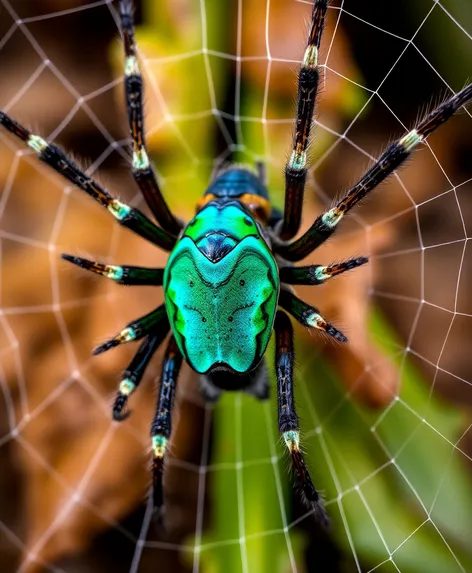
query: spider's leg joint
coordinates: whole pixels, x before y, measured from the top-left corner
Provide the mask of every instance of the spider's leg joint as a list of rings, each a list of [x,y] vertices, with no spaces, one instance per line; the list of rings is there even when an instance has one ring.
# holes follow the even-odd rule
[[[137,333],[135,329],[131,327],[126,327],[128,328],[123,329],[119,334],[93,350],[93,354],[96,355],[100,354],[123,343],[129,342],[135,340],[137,336]]]
[[[48,143],[41,137],[37,135],[31,134],[28,138],[27,143],[30,148],[34,150],[37,154],[41,154],[48,146]]]
[[[363,265],[368,262],[368,258],[363,256],[362,257],[358,257],[347,260],[341,263],[335,263],[328,266],[316,266],[313,271],[315,278],[318,282],[326,281],[326,280],[342,273]]]
[[[127,378],[123,380],[122,380],[119,387],[119,392],[124,396],[128,397],[132,394],[136,387],[135,383],[131,380]]]
[[[129,215],[132,209],[127,205],[121,202],[116,199],[112,199],[114,200],[110,201],[107,207],[114,217],[119,220],[123,220],[127,215]]]
[[[315,45],[309,45],[306,50],[304,56],[303,62],[303,66],[310,68],[316,68],[318,64],[318,47]]]
[[[286,445],[289,451],[299,451],[300,439],[299,432],[295,430],[290,430],[283,433],[283,438]]]
[[[419,143],[423,140],[423,136],[419,134],[417,130],[413,129],[398,142],[408,153]]]
[[[331,228],[336,227],[339,222],[342,218],[344,214],[338,207],[334,207],[322,215],[322,223]]]
[[[119,266],[110,265],[106,265],[106,277],[111,279],[115,281],[120,281],[123,277],[123,268]]]
[[[315,278],[318,282],[322,282],[330,278],[331,275],[329,274],[327,266],[317,266],[314,270],[314,274]]]
[[[128,342],[133,340],[135,339],[137,334],[134,328],[130,327],[128,327],[123,330],[122,330],[118,336],[119,339],[124,342]]]
[[[148,156],[144,148],[140,148],[133,152],[133,168],[136,170],[145,170],[149,168],[150,164]]]
[[[131,55],[126,58],[124,67],[125,71],[125,75],[128,77],[133,76],[138,76],[140,75],[140,71],[138,61],[136,57],[137,56]]]
[[[331,336],[336,340],[340,342],[347,342],[348,340],[346,336],[340,331],[333,326],[325,320],[322,316],[315,312],[312,312],[306,316],[306,322],[308,326],[321,330],[325,332]]]
[[[288,168],[298,170],[302,170],[305,168],[307,160],[307,155],[306,151],[298,151],[296,148],[292,153],[288,164]]]
[[[167,438],[161,435],[156,435],[152,437],[152,447],[153,455],[154,459],[160,459],[164,458],[168,442]]]

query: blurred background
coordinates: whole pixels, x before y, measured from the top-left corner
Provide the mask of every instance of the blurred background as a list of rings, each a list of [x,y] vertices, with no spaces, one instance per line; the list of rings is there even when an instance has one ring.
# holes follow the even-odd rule
[[[292,490],[289,465],[277,432],[275,396],[265,405],[246,395],[225,395],[216,406],[205,406],[191,371],[184,365],[179,383],[171,451],[165,479],[167,530],[154,523],[146,506],[149,483],[149,426],[153,416],[161,353],[155,357],[140,388],[131,401],[132,414],[124,424],[111,423],[110,407],[117,384],[136,347],[129,345],[92,359],[92,348],[162,301],[161,289],[120,287],[71,267],[58,256],[65,251],[112,264],[164,266],[166,255],[118,226],[92,200],[60,179],[8,134],[0,132],[0,385],[0,570],[5,573],[67,572],[312,572],[399,571],[403,573],[472,571],[472,501],[471,364],[472,268],[468,238],[472,231],[472,118],[469,111],[458,114],[430,138],[414,158],[347,219],[339,233],[308,260],[312,263],[327,263],[363,253],[370,257],[370,264],[321,286],[297,289],[298,295],[315,305],[351,339],[343,348],[297,326],[296,382],[304,448],[316,486],[323,491],[333,524],[330,534],[319,530]],[[295,107],[297,64],[302,58],[312,3],[298,0],[247,1],[135,0],[137,36],[145,81],[147,142],[164,192],[173,211],[188,219],[207,185],[215,159],[266,161],[273,204],[283,206],[283,168],[289,151]],[[472,14],[469,0],[378,1],[346,0],[331,3],[321,52],[324,71],[303,220],[304,227],[357,179],[393,138],[401,136],[425,111],[464,86],[472,71]],[[55,140],[116,196],[147,211],[130,175],[129,143],[122,82],[123,61],[114,2],[75,0],[0,0],[0,108],[49,140]]]

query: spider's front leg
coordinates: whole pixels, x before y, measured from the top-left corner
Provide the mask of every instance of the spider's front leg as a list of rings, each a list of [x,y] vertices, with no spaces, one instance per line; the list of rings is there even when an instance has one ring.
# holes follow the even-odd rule
[[[329,521],[322,500],[312,481],[300,448],[299,423],[295,408],[294,397],[294,383],[293,374],[294,360],[293,329],[289,317],[282,311],[278,311],[275,320],[276,348],[276,358],[275,362],[277,381],[278,413],[278,422],[279,430],[289,451],[298,482],[305,498],[313,510],[316,518],[322,525],[329,526]]]
[[[128,228],[145,239],[167,251],[171,251],[176,243],[176,238],[165,230],[158,227],[139,210],[123,203],[114,197],[96,181],[88,175],[76,164],[57,146],[48,142],[40,136],[32,133],[18,122],[14,120],[5,113],[0,110],[0,125],[28,145],[37,155],[40,160],[47,164],[64,178],[80,189],[84,191],[102,206],[108,210],[122,226]]]
[[[163,229],[176,237],[182,228],[181,224],[170,211],[162,195],[153,166],[150,162],[146,149],[143,106],[143,81],[138,64],[134,34],[133,12],[131,0],[119,0],[119,10],[125,55],[125,86],[127,110],[133,149],[133,176],[154,216]]]
[[[308,40],[302,64],[299,72],[297,106],[295,129],[291,155],[285,169],[285,200],[284,215],[279,234],[281,239],[288,240],[295,236],[300,226],[305,185],[307,173],[307,151],[319,81],[318,60],[318,53],[328,5],[328,0],[315,0],[313,8]]]
[[[177,381],[182,361],[182,356],[178,348],[175,338],[171,335],[163,361],[158,400],[155,417],[151,426],[151,431],[153,462],[152,468],[153,476],[153,496],[154,506],[160,519],[162,519],[163,493],[163,481],[164,465],[166,450],[171,434],[171,419]]]
[[[291,262],[300,261],[311,253],[322,244],[334,233],[343,217],[367,195],[389,176],[408,159],[417,146],[427,138],[430,134],[454,115],[459,109],[472,101],[472,84],[469,85],[428,114],[416,127],[386,149],[375,163],[334,207],[319,216],[305,234],[290,244],[277,246],[276,251],[278,255]]]

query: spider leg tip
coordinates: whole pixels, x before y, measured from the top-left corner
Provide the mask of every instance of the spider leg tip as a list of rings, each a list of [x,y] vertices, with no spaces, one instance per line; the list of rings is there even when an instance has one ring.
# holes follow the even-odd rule
[[[124,412],[120,410],[117,410],[113,409],[112,416],[113,420],[117,422],[121,422],[127,419],[131,414],[131,410],[126,411]]]
[[[79,266],[83,268],[84,267],[85,259],[66,253],[62,253],[61,256],[62,259],[75,265]]]
[[[119,345],[119,341],[116,340],[116,339],[112,339],[107,341],[93,350],[92,353],[95,356],[101,354],[118,345]]]
[[[328,334],[335,340],[338,342],[344,343],[348,342],[348,338],[339,330],[332,325],[328,323],[327,323],[325,328],[321,329],[323,330]]]
[[[156,506],[158,505],[154,505],[153,512],[153,519],[164,532],[167,530],[166,523],[164,506],[162,505]]]
[[[312,507],[313,513],[315,519],[324,529],[329,530],[331,527],[331,521],[328,516],[325,508],[323,504],[319,501],[312,503]]]

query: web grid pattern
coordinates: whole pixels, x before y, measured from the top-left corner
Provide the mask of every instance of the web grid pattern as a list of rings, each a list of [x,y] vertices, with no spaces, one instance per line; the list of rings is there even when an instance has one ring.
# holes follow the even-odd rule
[[[326,491],[326,506],[335,524],[335,536],[353,571],[416,571],[407,555],[431,541],[439,546],[437,571],[468,571],[472,561],[467,549],[467,528],[472,519],[469,475],[471,466],[470,419],[460,407],[437,405],[444,397],[470,406],[470,379],[464,363],[472,314],[467,298],[471,206],[465,197],[472,184],[445,156],[443,139],[459,133],[470,141],[472,114],[469,108],[450,121],[454,127],[427,141],[422,152],[426,186],[435,178],[434,194],[419,193],[418,173],[397,172],[363,209],[351,214],[344,236],[371,256],[374,270],[367,271],[368,304],[402,318],[391,320],[401,337],[383,324],[374,329],[377,344],[395,365],[396,387],[392,390],[379,376],[375,381],[391,395],[383,409],[373,411],[358,402],[358,390],[370,373],[383,372],[378,355],[363,364],[352,384],[340,387],[331,369],[320,365],[323,342],[305,336],[299,344],[297,377],[304,446],[317,485]],[[65,292],[64,283],[77,280],[77,274],[64,271],[58,254],[86,249],[94,253],[89,258],[114,262],[134,252],[125,246],[128,236],[94,213],[96,205],[59,179],[29,151],[1,132],[0,252],[5,262],[17,252],[29,268],[37,264],[47,269],[48,293],[17,305],[14,279],[4,272],[0,284],[1,363],[0,377],[7,427],[0,439],[0,450],[16,448],[63,491],[62,504],[30,541],[0,514],[0,529],[9,543],[24,554],[17,572],[26,573],[36,564],[48,571],[68,571],[52,562],[59,556],[49,547],[77,507],[83,508],[133,546],[133,557],[126,569],[134,573],[158,550],[182,555],[193,572],[204,571],[213,551],[235,546],[240,560],[234,571],[257,571],[250,557],[257,542],[276,538],[286,571],[301,571],[299,527],[309,521],[307,514],[292,512],[286,460],[276,431],[274,403],[254,404],[264,433],[265,455],[259,457],[250,446],[251,434],[247,427],[247,396],[235,396],[228,429],[236,457],[216,463],[210,453],[210,432],[219,408],[203,404],[186,383],[182,388],[187,400],[202,412],[201,448],[191,462],[171,456],[169,466],[195,478],[197,495],[194,536],[179,542],[153,540],[152,504],[145,506],[137,536],[120,522],[121,514],[88,495],[97,472],[123,454],[109,455],[119,440],[142,453],[143,468],[148,447],[146,425],[110,422],[109,400],[124,357],[94,371],[93,360],[78,350],[69,316],[94,304],[114,310],[106,328],[122,328],[139,306],[129,301],[136,293],[112,285],[92,295],[85,287]],[[208,2],[200,0],[195,18],[200,27],[183,52],[150,54],[139,47],[148,95],[147,108],[159,109],[148,118],[147,133],[158,142],[167,136],[181,161],[174,173],[156,165],[165,193],[191,181],[202,191],[214,158],[205,156],[187,131],[212,124],[224,143],[220,160],[240,151],[248,161],[263,160],[269,165],[269,185],[280,206],[283,186],[280,174],[290,144],[291,108],[277,115],[271,102],[280,68],[296,69],[301,60],[281,56],[274,32],[275,0],[264,1],[264,47],[260,55],[245,48],[248,25],[244,0],[236,2],[234,49],[227,52],[215,50]],[[453,1],[424,1],[410,32],[388,27],[388,17],[358,12],[355,1],[342,0],[329,6],[329,22],[322,58],[325,98],[335,83],[362,95],[349,108],[347,121],[336,121],[327,109],[317,119],[311,172],[317,172],[349,152],[347,165],[365,166],[379,155],[359,129],[376,116],[387,117],[397,134],[408,131],[415,119],[391,103],[389,87],[400,80],[406,65],[416,65],[434,84],[438,95],[457,93],[471,74],[465,66],[459,85],[442,57],[431,60],[426,41],[439,22],[457,45],[472,50],[472,23],[467,18],[467,6]],[[114,158],[129,167],[128,138],[108,129],[94,110],[103,95],[121,90],[122,76],[111,78],[89,92],[79,92],[41,36],[35,34],[38,24],[87,11],[104,15],[117,34],[118,17],[112,0],[72,4],[72,8],[23,17],[18,2],[0,0],[2,20],[10,22],[0,36],[0,53],[20,34],[37,64],[0,106],[23,122],[16,112],[46,74],[68,95],[69,107],[48,134],[41,131],[40,119],[28,118],[48,141],[60,141],[80,115],[104,141],[92,158],[86,172],[94,176]],[[50,461],[55,458],[31,441],[28,428],[58,407],[67,406],[72,397],[94,404],[87,414],[100,431],[91,456],[81,460],[80,479],[75,480]],[[377,36],[388,36],[392,43],[383,65],[365,79],[358,71],[340,65],[333,52],[348,26],[356,26],[375,43]],[[55,384],[42,394],[32,390],[30,366],[26,366],[25,331],[44,319],[53,323],[59,355],[65,366],[52,376],[54,361],[41,369]],[[162,70],[188,61],[203,66],[207,98],[198,99],[202,109],[181,112],[160,78]],[[235,535],[213,539],[207,531],[207,499],[213,483],[222,475],[231,475],[237,507]],[[269,469],[277,502],[276,528],[253,527],[248,502],[255,475]],[[228,61],[234,74],[234,113],[223,111],[219,71]],[[256,105],[248,105],[243,96],[243,82],[260,63],[266,73]],[[311,183],[316,193],[308,194],[304,224],[314,211],[332,203],[331,195],[316,175]],[[24,220],[20,216],[25,192],[19,182],[43,181],[47,210],[36,196]],[[64,234],[78,208],[93,222],[71,240]],[[410,229],[410,236],[377,246],[377,235],[397,225]],[[288,2],[301,20],[308,15],[311,3],[295,0]],[[358,463],[361,456],[356,436],[373,452],[370,465]],[[194,202],[177,198],[170,203],[189,217]],[[451,214],[444,225],[427,223],[430,212]],[[143,207],[143,199],[131,184],[128,204]],[[442,459],[442,469],[429,468],[425,450]],[[405,276],[379,278],[383,270],[405,267]],[[422,104],[414,95],[415,85],[405,89],[413,111]],[[82,237],[100,227],[101,247]],[[116,377],[97,389],[97,381],[105,370]],[[413,518],[397,512],[396,503],[410,505]],[[415,452],[425,471],[418,474],[410,464]],[[448,505],[457,512],[455,525],[447,521]],[[382,205],[382,197],[400,196],[388,208]],[[159,376],[159,359],[153,361],[150,377]],[[319,397],[322,378],[333,389]],[[117,194],[116,181],[110,173],[110,190]],[[301,57],[304,38],[303,24],[299,28]],[[339,180],[346,187],[358,173]],[[439,280],[446,284],[441,293],[434,287]],[[428,343],[431,324],[438,330]],[[138,254],[148,266],[147,250]],[[379,540],[373,550],[368,537]],[[138,401],[132,410],[140,418]],[[36,215],[46,223],[34,225]],[[359,523],[370,525],[363,533]],[[282,147],[277,137],[285,133]],[[326,473],[316,475],[323,464]],[[394,528],[387,522],[398,518]]]

